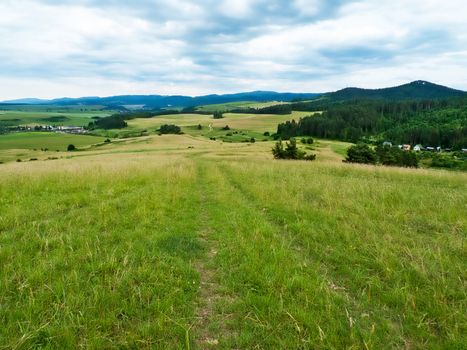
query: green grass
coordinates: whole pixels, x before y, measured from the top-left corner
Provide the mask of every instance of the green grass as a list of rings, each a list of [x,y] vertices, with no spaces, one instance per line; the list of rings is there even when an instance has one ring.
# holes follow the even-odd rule
[[[272,143],[228,144],[184,135],[135,139],[77,154],[77,158],[45,162],[0,164],[0,317],[0,349],[21,348],[62,349],[66,348],[241,349],[371,349],[394,348],[429,349],[462,349],[467,341],[466,255],[465,251],[467,182],[466,174],[427,170],[414,170],[342,164],[331,148],[346,146],[318,141],[316,162],[273,161],[270,152]]]
[[[2,135],[0,135],[0,150],[15,149],[36,149],[47,148],[54,151],[58,150],[62,151],[66,150],[69,144],[73,144],[77,147],[87,146],[104,141],[105,138],[86,135],[76,135],[60,133],[42,132],[21,132],[17,133],[13,133]]]
[[[211,115],[188,114],[170,115],[164,115],[152,118],[136,119],[127,121],[129,128],[120,131],[112,130],[109,135],[116,137],[127,134],[134,135],[144,132],[154,133],[159,126],[165,124],[174,124],[180,126],[183,132],[193,136],[218,137],[223,137],[227,133],[236,131],[239,133],[244,133],[246,138],[254,137],[260,139],[267,130],[271,134],[276,132],[278,124],[293,119],[297,120],[302,117],[312,114],[314,112],[293,112],[289,115],[271,115],[243,114],[225,113],[223,119],[213,119]],[[245,139],[238,136],[228,139],[231,141],[242,141]],[[232,129],[225,132],[221,129],[227,125]],[[201,131],[196,128],[199,125],[203,126]],[[209,128],[210,124],[213,130]]]
[[[0,111],[0,127],[5,126],[14,126],[25,125],[29,126],[40,125],[56,125],[87,126],[94,116],[103,117],[107,116],[112,113],[108,111],[92,110],[84,110],[82,111],[74,109],[65,109],[61,111],[57,111],[57,109],[52,109],[50,112],[39,107],[35,108],[24,106],[25,110],[14,110]],[[58,117],[61,119],[56,119]]]
[[[256,102],[245,101],[241,102],[234,102],[219,104],[214,104],[202,106],[195,108],[200,111],[207,112],[213,112],[217,111],[226,112],[234,109],[243,108],[263,108],[272,106],[280,104],[286,104],[289,102],[280,102],[276,101],[266,102]]]

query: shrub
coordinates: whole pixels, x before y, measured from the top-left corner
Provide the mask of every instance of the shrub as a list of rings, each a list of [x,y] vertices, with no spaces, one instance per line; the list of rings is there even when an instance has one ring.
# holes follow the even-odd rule
[[[198,130],[202,130],[202,125],[200,124],[198,124],[197,128]]]
[[[376,153],[378,160],[378,162],[384,165],[393,166],[418,167],[418,160],[417,156],[415,152],[402,150],[397,147],[392,147],[388,146],[378,145],[376,148]]]
[[[264,132],[263,136],[270,136],[270,132],[269,131],[265,131],[267,132]]]
[[[181,133],[181,129],[179,126],[175,125],[164,124],[163,126],[162,124],[158,130],[160,134],[179,134]]]
[[[128,125],[127,124],[124,119],[120,116],[112,116],[108,117],[102,118],[89,123],[88,128],[92,130],[95,129],[120,129],[124,128]]]
[[[375,151],[367,145],[361,143],[350,147],[347,151],[347,156],[345,162],[355,163],[372,164],[376,164],[377,160],[377,156]]]
[[[213,113],[213,118],[216,119],[222,119],[223,117],[223,113],[218,111],[217,111]]]
[[[67,151],[75,151],[76,149],[76,148],[73,144],[69,144],[67,148]]]
[[[108,138],[103,142],[108,143],[110,143],[112,141]]]
[[[255,143],[256,141],[256,140],[253,136],[250,140],[250,143]]]
[[[292,137],[289,142],[286,143],[285,148],[281,140],[277,142],[272,150],[275,159],[285,159],[306,160],[311,161],[316,159],[316,155],[314,154],[307,155],[306,153],[298,148],[296,144],[296,140]]]
[[[226,126],[221,129],[223,130],[230,130],[230,128],[227,124]]]

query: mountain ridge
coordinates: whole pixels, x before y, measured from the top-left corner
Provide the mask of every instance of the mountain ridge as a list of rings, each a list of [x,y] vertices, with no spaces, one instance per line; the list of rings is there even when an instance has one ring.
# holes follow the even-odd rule
[[[397,100],[420,99],[436,99],[460,96],[466,96],[467,92],[422,80],[417,80],[401,85],[392,87],[373,89],[367,89],[355,87],[348,87],[337,91],[324,94],[323,96],[339,101],[358,99],[378,99]]]
[[[175,107],[185,108],[195,106],[249,101],[254,102],[282,101],[289,102],[296,100],[314,99],[322,97],[334,101],[341,101],[363,99],[405,100],[414,99],[438,99],[461,96],[467,96],[467,92],[422,80],[418,80],[405,84],[392,87],[373,89],[350,87],[327,93],[298,93],[266,91],[261,90],[228,94],[212,94],[199,96],[169,95],[120,95],[103,97],[93,96],[74,98],[65,97],[47,100],[48,99],[27,98],[4,101],[0,103],[7,104],[52,105],[62,106],[67,105],[102,105],[108,108],[130,106],[134,105],[149,109],[157,109]]]

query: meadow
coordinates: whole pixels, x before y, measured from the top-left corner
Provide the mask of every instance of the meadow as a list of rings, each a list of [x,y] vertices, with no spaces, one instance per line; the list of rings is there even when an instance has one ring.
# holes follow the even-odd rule
[[[201,106],[196,107],[196,110],[204,112],[214,112],[218,111],[225,112],[238,108],[256,108],[258,109],[272,106],[280,104],[288,104],[288,102],[271,101],[269,102],[253,102],[243,101],[241,102],[234,102],[219,104],[213,104]]]
[[[91,122],[93,117],[104,117],[112,114],[112,112],[99,110],[98,107],[90,108],[90,107],[78,109],[78,107],[74,108],[66,107],[61,108],[57,107],[43,106],[22,106],[21,108],[15,107],[16,109],[13,110],[7,109],[7,106],[0,106],[0,128],[3,126],[24,126],[47,125],[54,125],[59,126],[63,125],[68,126],[87,126]]]
[[[272,160],[272,142],[227,143],[187,134],[121,139],[55,160],[0,164],[0,179],[0,349],[59,349],[78,348],[101,349],[393,349],[463,349],[467,341],[466,290],[467,175],[463,173],[353,165],[341,163],[346,144],[322,140],[313,145],[319,158],[313,162]]]

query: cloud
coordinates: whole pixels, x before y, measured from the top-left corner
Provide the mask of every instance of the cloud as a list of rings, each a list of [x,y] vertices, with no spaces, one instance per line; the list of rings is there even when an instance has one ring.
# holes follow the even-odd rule
[[[467,26],[462,11],[463,5],[460,0],[383,0],[379,1],[309,0],[135,0],[131,2],[120,0],[5,0],[0,3],[0,92],[0,100],[27,96],[44,97],[123,94],[130,93],[191,94],[218,93],[261,89],[315,92],[333,90],[346,86],[381,87],[419,79],[430,80],[467,90],[467,79],[463,73],[467,43]]]

